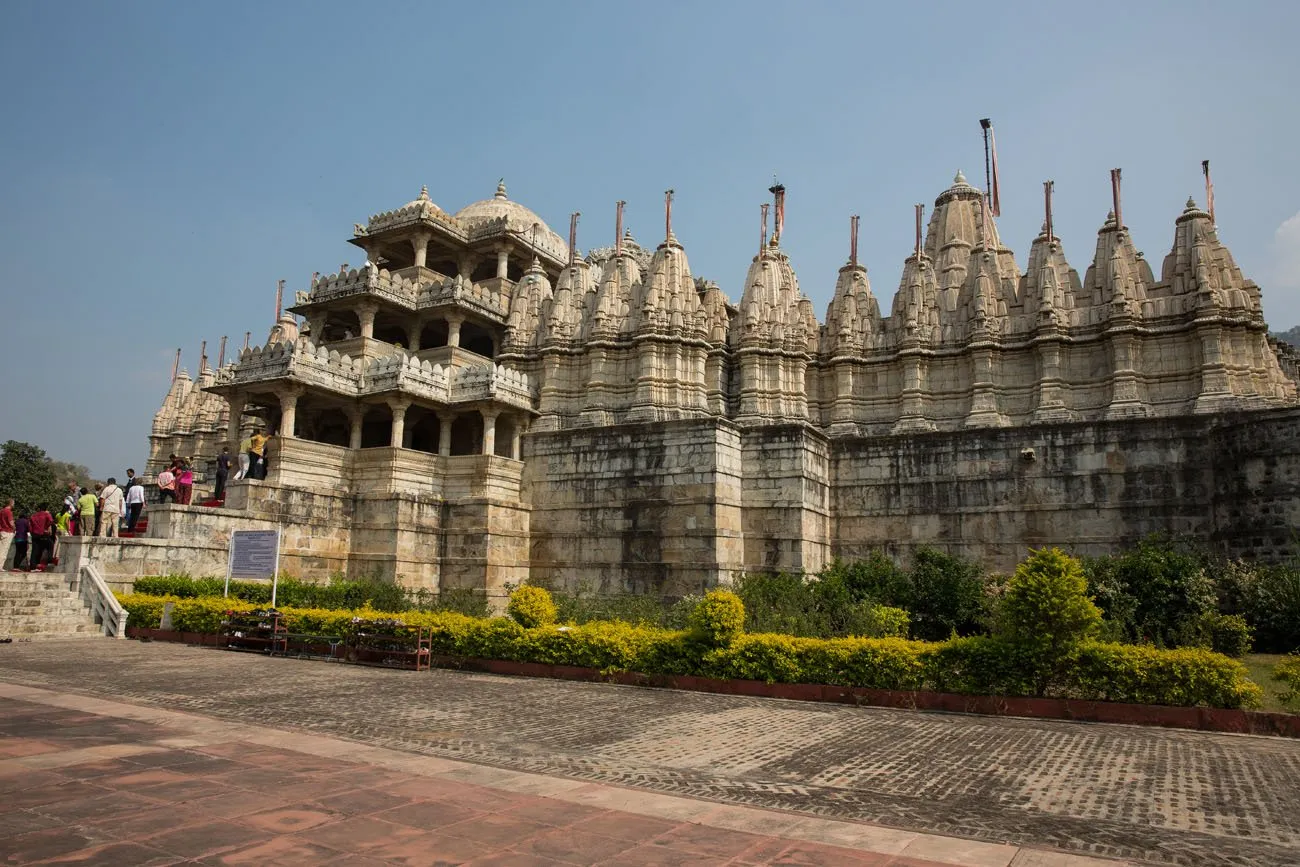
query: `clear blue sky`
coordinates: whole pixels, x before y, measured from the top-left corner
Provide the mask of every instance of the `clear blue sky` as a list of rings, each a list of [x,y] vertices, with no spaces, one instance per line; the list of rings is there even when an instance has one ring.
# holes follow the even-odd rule
[[[994,118],[1003,172],[1002,234],[1022,264],[1041,221],[1041,181],[1056,179],[1056,226],[1072,264],[1085,271],[1109,203],[1108,169],[1123,166],[1126,224],[1156,267],[1172,242],[1174,221],[1189,193],[1202,200],[1200,160],[1212,159],[1220,234],[1263,289],[1267,319],[1276,330],[1300,323],[1300,114],[1295,93],[1300,79],[1300,4],[1171,2],[963,4],[694,2],[627,3],[41,2],[10,0],[0,30],[0,263],[0,439],[29,440],[104,477],[145,460],[150,419],[162,399],[176,346],[193,373],[201,340],[263,341],[272,323],[275,281],[305,289],[312,272],[360,262],[361,252],[344,243],[354,222],[411,200],[426,183],[435,202],[452,211],[493,192],[497,178],[563,235],[570,211],[581,211],[580,247],[611,242],[615,200],[628,200],[628,224],[643,243],[660,241],[662,190],[675,187],[674,227],[697,275],[715,278],[734,301],[757,240],[757,209],[775,172],[789,189],[785,245],[821,317],[847,252],[848,216],[862,214],[861,254],[882,307],[888,307],[911,243],[913,202],[931,204],[958,168],[982,182],[981,116]]]

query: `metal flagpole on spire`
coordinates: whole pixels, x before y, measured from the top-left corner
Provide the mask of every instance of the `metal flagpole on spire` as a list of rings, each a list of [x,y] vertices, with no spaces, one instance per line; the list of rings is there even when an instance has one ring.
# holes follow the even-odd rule
[[[1043,183],[1044,188],[1045,204],[1045,229],[1048,242],[1050,246],[1054,239],[1053,228],[1052,203],[1052,199],[1054,188],[1054,181],[1048,180]]]
[[[996,149],[996,142],[990,118],[984,118],[979,121],[983,132],[986,169],[986,178],[985,197],[988,202],[991,215],[995,217],[1000,217],[1000,188]]]
[[[178,374],[181,355],[181,349],[177,348],[173,364],[171,376],[171,380],[174,384]]]
[[[1111,172],[1113,207],[1117,232],[1122,230],[1124,225],[1122,220],[1121,203],[1121,168],[1113,168]]]
[[[246,331],[245,336],[243,347],[245,351],[249,349],[251,335],[251,331]]]
[[[763,203],[760,208],[761,214],[761,229],[759,253],[760,257],[765,253],[767,246],[767,225],[769,210],[769,203]]]
[[[227,337],[223,335],[220,341],[218,365],[217,363],[218,370],[224,366],[227,338]]]
[[[850,219],[851,228],[850,247],[850,265],[855,268],[858,263],[858,239],[860,215],[853,215]]]
[[[784,227],[785,212],[784,208],[786,188],[777,181],[774,175],[774,185],[768,189],[774,195],[774,221],[772,242],[774,246],[779,246]]]
[[[580,212],[573,212],[571,216],[569,238],[569,265],[573,265],[576,260],[576,237],[578,221],[580,216]]]
[[[665,191],[665,237],[666,241],[673,239],[672,224],[672,204],[675,190],[671,188]]]
[[[286,281],[282,279],[277,281],[275,322],[279,322],[282,312],[283,289]]]
[[[919,265],[922,254],[922,240],[924,204],[918,202],[915,206],[915,233],[914,254]]]
[[[1205,180],[1206,196],[1206,209],[1210,217],[1212,226],[1217,226],[1217,222],[1215,218],[1215,211],[1213,187],[1210,174],[1210,160],[1202,160],[1202,166]]]
[[[616,229],[615,252],[616,256],[622,255],[623,249],[623,222],[625,202],[621,200],[616,203]]]
[[[207,364],[206,347],[206,340],[201,341],[200,357],[198,367],[198,375],[201,376],[206,368]]]

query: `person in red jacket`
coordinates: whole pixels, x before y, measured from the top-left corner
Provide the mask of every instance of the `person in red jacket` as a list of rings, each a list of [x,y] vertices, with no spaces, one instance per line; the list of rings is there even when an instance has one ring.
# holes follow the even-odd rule
[[[55,522],[53,516],[48,509],[47,505],[41,504],[36,512],[29,517],[29,530],[31,537],[31,549],[30,566],[33,571],[45,571],[49,561],[53,555]]]
[[[16,530],[15,520],[13,512],[14,499],[9,498],[0,510],[0,570],[8,570],[10,566],[10,549]]]

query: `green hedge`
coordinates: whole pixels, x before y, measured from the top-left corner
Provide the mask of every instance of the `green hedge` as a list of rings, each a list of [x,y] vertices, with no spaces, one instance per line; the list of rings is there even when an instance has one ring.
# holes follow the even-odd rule
[[[388,616],[432,629],[432,652],[439,654],[590,667],[603,671],[736,678],[786,683],[816,683],[893,690],[930,690],[980,695],[1032,696],[1040,693],[1055,697],[1184,706],[1255,707],[1260,703],[1261,689],[1249,680],[1244,665],[1227,657],[1200,649],[1163,650],[1152,647],[1085,642],[1071,649],[1044,691],[1038,687],[1039,660],[1022,646],[986,637],[969,637],[934,643],[891,638],[812,639],[784,635],[742,633],[721,646],[711,646],[686,632],[615,622],[525,628],[509,618],[476,618],[454,612],[404,612],[387,614],[371,610],[294,609],[280,608],[290,631],[347,635],[354,617]],[[174,601],[173,624],[181,631],[216,632],[226,610],[250,610],[257,605],[218,598],[184,599],[133,594],[119,597],[133,626],[156,627],[165,601]]]
[[[375,580],[333,580],[327,583],[315,583],[286,576],[280,578],[276,590],[276,603],[281,606],[330,609],[353,609],[368,606],[388,611],[405,611],[413,609],[454,610],[473,615],[486,616],[488,612],[486,599],[468,590],[449,590],[439,595],[422,589],[413,592],[390,582]],[[226,579],[219,577],[193,578],[185,575],[144,576],[133,583],[133,593],[183,598],[222,597]],[[231,580],[229,587],[230,598],[265,606],[271,602],[272,584],[262,581]]]

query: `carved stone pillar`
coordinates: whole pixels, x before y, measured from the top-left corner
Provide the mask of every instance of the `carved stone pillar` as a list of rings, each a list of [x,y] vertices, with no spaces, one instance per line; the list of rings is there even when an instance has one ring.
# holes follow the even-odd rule
[[[235,392],[227,395],[228,413],[227,440],[230,446],[232,454],[238,455],[241,438],[242,417],[246,404],[246,395],[241,392]]]
[[[511,448],[511,457],[515,460],[521,460],[521,439],[523,427],[526,422],[524,418],[519,418],[512,427]]]
[[[454,313],[447,316],[448,332],[447,346],[451,347],[460,347],[460,332],[464,319],[463,315]]]
[[[508,276],[509,252],[508,247],[504,245],[500,245],[497,249],[496,277],[500,279],[506,279]]]
[[[279,393],[281,415],[277,435],[283,438],[291,438],[295,437],[296,417],[296,408],[298,399],[302,392],[300,388],[287,388]]]
[[[482,410],[481,414],[483,418],[483,446],[482,453],[486,455],[493,455],[495,451],[496,420],[498,416],[498,411],[492,410]]]
[[[356,450],[362,448],[362,439],[364,419],[364,408],[359,407],[352,410],[349,414],[350,429],[349,432],[349,448]]]
[[[452,427],[455,416],[451,412],[438,413],[440,423],[439,438],[439,455],[445,457],[450,456],[451,452],[451,447]]]
[[[472,276],[478,260],[473,254],[465,253],[460,256],[458,260],[458,275],[466,285],[472,282]]]
[[[427,259],[428,244],[431,239],[430,233],[417,233],[411,237],[411,243],[413,248],[414,258],[414,265],[421,268],[426,267]]]
[[[404,398],[389,398],[389,405],[392,412],[392,422],[390,440],[390,447],[399,448],[403,447],[405,439],[405,414],[411,403],[410,399]]]
[[[421,347],[421,334],[424,325],[424,321],[422,317],[415,317],[411,322],[408,333],[408,344],[410,352],[418,352]]]
[[[310,331],[312,341],[318,345],[322,344],[327,319],[327,315],[323,312],[317,312],[307,317],[308,328]]]
[[[374,302],[363,302],[357,306],[357,313],[360,325],[360,336],[367,339],[373,339],[375,317],[378,311],[378,305]]]

